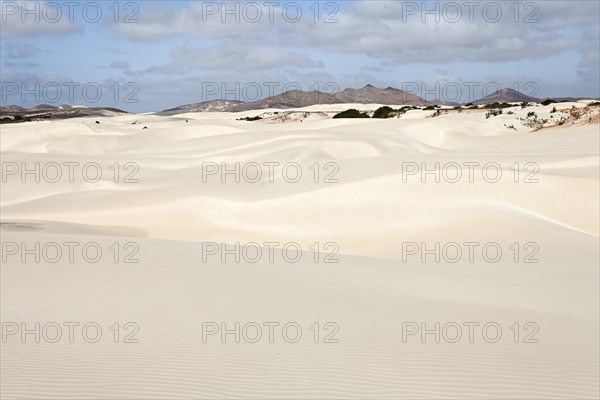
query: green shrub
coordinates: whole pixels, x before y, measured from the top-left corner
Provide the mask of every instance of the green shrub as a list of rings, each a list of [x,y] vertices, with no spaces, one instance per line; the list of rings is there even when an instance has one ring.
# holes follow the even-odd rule
[[[497,116],[502,114],[503,113],[501,109],[499,110],[490,110],[490,111],[486,113],[486,119],[490,118],[492,116]]]
[[[29,117],[24,117],[20,115],[14,115],[13,118],[6,116],[0,118],[0,123],[3,124],[15,123],[24,122],[29,122],[33,120]]]
[[[535,130],[541,129],[544,125],[548,123],[548,119],[540,119],[535,112],[532,111],[527,114],[527,118],[525,119],[520,119],[523,121],[523,125],[527,127],[532,128]]]
[[[403,106],[397,111],[404,113],[410,110],[420,109],[418,107],[414,106]]]
[[[355,109],[350,109],[337,114],[332,118],[336,119],[345,118],[370,118],[367,113],[362,113],[359,111]]]
[[[386,119],[392,117],[391,113],[394,111],[391,107],[387,106],[383,106],[378,109],[374,112],[373,118],[379,118]]]
[[[495,103],[488,104],[483,107],[489,109],[507,108],[512,107],[511,105],[505,102],[503,103],[493,102]]]

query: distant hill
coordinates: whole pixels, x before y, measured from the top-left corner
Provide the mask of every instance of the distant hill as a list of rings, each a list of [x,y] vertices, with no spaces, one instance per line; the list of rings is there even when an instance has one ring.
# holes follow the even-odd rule
[[[28,109],[18,106],[12,105],[0,107],[0,123],[12,123],[32,121],[48,120],[65,119],[83,117],[102,117],[115,116],[124,114],[128,114],[127,112],[116,108],[106,107],[101,107],[91,108],[83,106],[77,106],[65,105],[55,106],[46,104],[42,104]]]
[[[268,109],[282,109],[299,108],[322,104],[346,104],[350,103],[359,104],[403,105],[420,106],[442,105],[453,106],[461,104],[438,100],[428,101],[414,94],[398,89],[389,87],[384,90],[371,85],[367,85],[359,89],[349,88],[333,94],[316,91],[305,92],[296,90],[290,91],[254,102],[248,102],[225,100],[216,100],[195,104],[184,105],[157,113],[159,115],[172,115],[189,112],[235,112]],[[495,103],[519,103],[523,102],[540,103],[542,99],[530,96],[510,88],[505,88],[472,102],[473,104],[480,105]],[[563,97],[553,99],[557,101],[576,101],[586,99],[582,98]]]
[[[548,98],[548,100],[553,100],[557,102],[577,102],[583,100],[600,100],[600,98],[580,97],[551,97],[553,98]]]
[[[7,106],[1,106],[0,109],[0,114],[18,113],[21,112],[27,111],[27,109],[26,108],[14,105],[11,105]]]
[[[508,88],[504,88],[497,91],[489,95],[477,100],[476,100],[471,103],[478,105],[495,103],[496,102],[500,103],[507,102],[505,103],[518,102],[540,102],[541,100],[537,98],[526,95],[520,92],[513,89]]]
[[[348,103],[394,105],[423,105],[444,104],[440,102],[436,103],[424,100],[420,97],[405,91],[389,87],[385,89],[376,88],[370,84],[360,89],[349,88],[337,93],[327,93],[316,91],[307,92],[294,90],[253,102],[246,102],[222,100],[217,100],[196,104],[184,105],[157,113],[161,115],[172,115],[177,113],[192,112],[217,111],[235,112],[273,108],[280,109],[300,108],[320,104],[337,104]]]
[[[200,103],[185,105],[163,111],[155,114],[167,116],[186,113],[199,112],[222,112],[231,110],[234,107],[245,103],[244,102],[231,100],[213,100]]]
[[[380,89],[371,85],[367,85],[361,89],[354,89],[350,88],[343,91],[336,95],[340,103],[378,104],[387,105],[432,105],[436,103],[427,101],[418,96],[402,90],[389,87],[385,89]]]
[[[306,92],[297,90],[293,90],[255,102],[244,103],[232,108],[230,111],[234,112],[251,110],[255,110],[273,108],[279,109],[300,108],[318,104],[333,104],[340,103],[335,94],[331,94],[315,91]]]

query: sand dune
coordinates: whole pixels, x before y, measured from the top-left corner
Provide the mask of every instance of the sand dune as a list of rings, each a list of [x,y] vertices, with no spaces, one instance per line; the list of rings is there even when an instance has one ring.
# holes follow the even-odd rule
[[[96,322],[105,332],[97,344],[82,340],[36,343],[11,334],[3,345],[1,389],[2,398],[289,398],[598,398],[599,356],[599,132],[598,125],[559,126],[534,132],[517,121],[531,110],[514,107],[514,114],[485,119],[485,113],[451,113],[431,119],[431,112],[413,110],[397,120],[335,120],[321,117],[284,123],[237,121],[258,112],[182,114],[177,116],[129,115],[93,120],[77,119],[10,125],[2,128],[2,228],[1,311],[3,323]],[[221,341],[217,334],[203,342],[203,323],[270,323],[301,325],[303,336],[296,344],[277,337],[275,342]],[[478,333],[473,341],[421,340],[418,334],[402,339],[408,323],[433,325],[453,323],[497,323],[503,333],[498,343],[490,343]],[[12,245],[95,243],[105,254],[98,262],[88,262],[77,250],[75,261],[25,258]],[[215,254],[204,260],[208,243],[255,243],[266,253],[266,243],[279,242],[274,261],[222,260]],[[464,255],[455,262],[411,252],[408,242],[431,247],[454,243],[465,252],[469,242],[479,242],[473,262]],[[78,162],[72,182],[64,175],[59,181],[6,172],[8,168]],[[280,247],[294,241],[303,251],[297,263],[283,257]],[[238,183],[230,174],[224,182],[214,168],[232,167],[248,168]],[[504,254],[492,263],[479,250],[487,243],[495,243]],[[93,163],[101,169],[102,179],[83,178],[80,166]],[[330,113],[354,105],[311,106],[297,111]],[[138,343],[123,343],[126,322],[136,323]],[[120,322],[119,343],[114,343],[112,325]],[[524,341],[537,325],[536,343]],[[534,109],[543,117],[552,109],[551,105]],[[335,343],[323,342],[336,326]],[[136,263],[123,262],[133,249]],[[258,164],[263,178],[252,182]],[[422,175],[423,169],[436,170],[441,172]],[[293,182],[299,167],[303,177]],[[284,175],[282,166],[295,165]],[[320,335],[315,344],[314,322]]]

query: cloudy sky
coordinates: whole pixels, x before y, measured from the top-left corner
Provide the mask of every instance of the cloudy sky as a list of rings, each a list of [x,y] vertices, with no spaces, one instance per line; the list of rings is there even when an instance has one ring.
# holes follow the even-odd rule
[[[252,101],[288,89],[319,90],[328,92],[371,84],[383,88],[391,86],[417,93],[429,99],[468,101],[488,94],[500,87],[510,87],[538,97],[578,96],[600,97],[600,5],[599,1],[405,1],[393,0],[319,1],[119,1],[47,2],[1,1],[1,53],[2,105],[13,104],[29,107],[37,103],[99,105],[116,107],[135,112],[156,111],[180,105],[225,97],[234,100]]]

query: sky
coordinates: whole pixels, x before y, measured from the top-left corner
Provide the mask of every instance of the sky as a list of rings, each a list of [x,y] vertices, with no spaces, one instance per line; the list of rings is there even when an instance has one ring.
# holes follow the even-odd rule
[[[382,88],[393,87],[415,93],[429,100],[468,102],[485,96],[502,87],[509,87],[535,97],[600,97],[600,1],[410,1],[390,0],[321,1],[14,1],[0,0],[1,104],[29,107],[42,103],[113,107],[134,112],[160,111],[180,105],[224,98],[231,100],[252,101],[293,89],[333,92],[350,87],[359,88],[369,84]]]

